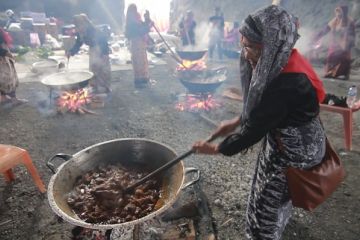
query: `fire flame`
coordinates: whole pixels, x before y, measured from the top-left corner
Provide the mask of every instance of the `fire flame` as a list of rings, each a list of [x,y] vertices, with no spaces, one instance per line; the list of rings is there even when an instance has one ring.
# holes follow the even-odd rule
[[[175,108],[180,111],[183,111],[196,112],[204,110],[205,111],[209,111],[220,106],[220,104],[213,98],[211,94],[203,96],[187,95],[184,100],[185,101],[179,102],[178,102]]]
[[[83,88],[78,90],[74,92],[67,91],[63,92],[61,96],[59,97],[57,105],[61,108],[66,109],[72,112],[76,112],[78,110],[83,106],[91,102],[91,97],[89,92],[88,89]]]
[[[202,59],[194,61],[186,60],[182,60],[182,64],[180,64],[178,65],[176,70],[179,71],[191,70],[194,71],[201,71],[206,69],[207,67],[205,61]]]

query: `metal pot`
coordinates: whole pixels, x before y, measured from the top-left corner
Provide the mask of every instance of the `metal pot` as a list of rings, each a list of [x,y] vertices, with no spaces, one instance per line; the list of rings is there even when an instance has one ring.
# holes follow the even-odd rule
[[[212,69],[204,71],[178,71],[178,77],[182,84],[187,88],[190,93],[211,93],[215,92],[218,87],[226,80],[227,71],[226,68],[220,68],[216,69]]]
[[[138,224],[155,217],[162,213],[174,203],[178,196],[180,191],[198,181],[200,177],[200,171],[194,168],[184,169],[184,164],[180,162],[162,174],[162,196],[163,206],[146,216],[136,220],[119,224],[96,224],[88,223],[80,219],[72,210],[69,206],[66,201],[68,193],[72,191],[76,178],[82,176],[87,172],[94,169],[98,166],[102,166],[112,164],[120,164],[125,167],[130,165],[151,171],[156,169],[175,158],[177,154],[169,147],[157,142],[145,139],[129,138],[117,139],[93,145],[73,155],[57,154],[48,160],[47,165],[55,174],[51,178],[48,187],[48,200],[53,211],[59,216],[68,222],[75,225],[95,229],[104,229],[123,228]],[[68,161],[59,166],[56,171],[52,162],[56,157],[60,157]],[[189,172],[197,172],[196,179],[184,184],[185,175]]]
[[[186,51],[176,50],[177,53],[181,59],[186,60],[195,61],[199,60],[204,57],[205,53],[206,55],[207,50],[197,51]]]
[[[36,62],[32,64],[31,71],[34,73],[46,73],[57,72],[59,69],[59,62],[53,59],[48,59],[44,60],[41,61],[37,62]]]
[[[41,80],[42,83],[52,89],[67,90],[75,90],[86,87],[89,83],[90,79],[95,75],[91,72],[87,71],[64,71],[47,76]]]

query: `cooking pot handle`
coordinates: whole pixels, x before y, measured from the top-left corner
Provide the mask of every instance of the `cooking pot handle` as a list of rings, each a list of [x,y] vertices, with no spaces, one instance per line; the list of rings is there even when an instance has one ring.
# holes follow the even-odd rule
[[[184,184],[181,189],[183,190],[184,189],[194,184],[200,180],[200,170],[196,168],[190,167],[192,168],[185,168],[185,175],[189,173],[194,172],[196,173],[196,175],[195,179],[192,180]]]
[[[61,158],[66,161],[72,158],[74,156],[67,154],[61,153],[57,153],[59,154],[56,154],[47,161],[46,165],[52,172],[54,174],[56,173],[56,169],[52,162],[55,158]]]

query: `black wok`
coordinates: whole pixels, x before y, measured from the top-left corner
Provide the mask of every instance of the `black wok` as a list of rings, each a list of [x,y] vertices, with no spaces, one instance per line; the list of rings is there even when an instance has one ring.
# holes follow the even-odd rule
[[[205,53],[206,55],[207,50],[197,51],[186,51],[176,50],[176,51],[180,58],[184,60],[195,61],[199,60],[204,57]]]
[[[183,85],[192,93],[214,93],[217,88],[224,82],[224,80],[220,81],[212,82],[195,82],[186,80],[182,79],[184,80],[180,80]]]
[[[190,93],[214,93],[219,86],[226,80],[227,71],[226,68],[220,68],[218,69],[208,70],[204,72],[179,71],[178,73],[178,77],[181,83],[187,88]]]

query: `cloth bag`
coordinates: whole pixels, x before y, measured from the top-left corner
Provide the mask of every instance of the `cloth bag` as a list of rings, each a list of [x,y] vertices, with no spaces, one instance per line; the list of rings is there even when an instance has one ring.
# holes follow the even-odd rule
[[[289,167],[284,171],[287,179],[290,196],[293,206],[307,210],[312,211],[323,202],[334,192],[344,179],[345,175],[345,171],[342,162],[326,137],[326,148],[324,157],[321,163],[309,169],[302,169]],[[281,152],[284,148],[280,139],[277,135],[277,141]]]

